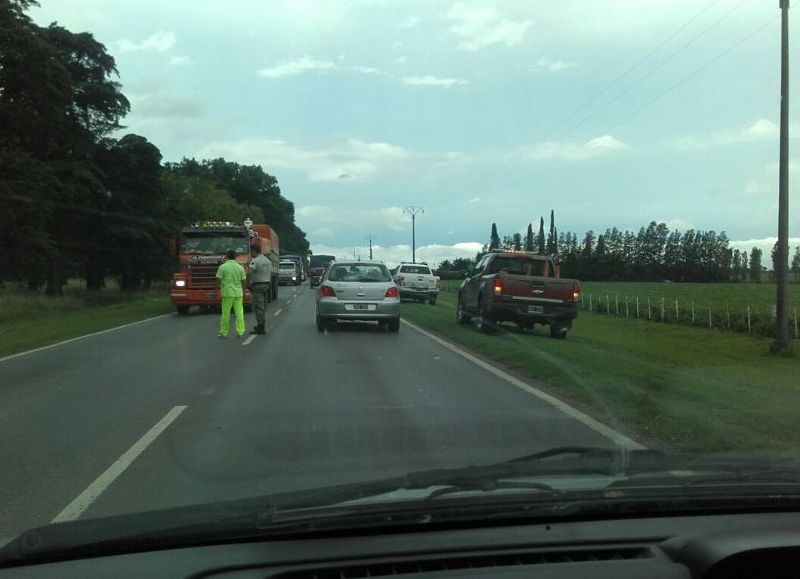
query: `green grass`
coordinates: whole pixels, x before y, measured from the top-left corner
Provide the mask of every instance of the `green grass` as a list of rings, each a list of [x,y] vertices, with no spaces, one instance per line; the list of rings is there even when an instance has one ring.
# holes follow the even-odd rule
[[[680,451],[783,451],[796,448],[800,435],[800,405],[796,404],[800,358],[778,358],[768,355],[770,340],[696,328],[581,313],[570,336],[564,341],[547,338],[544,329],[538,327],[535,334],[524,334],[509,324],[503,324],[501,333],[485,336],[470,326],[455,324],[454,295],[443,292],[436,307],[404,303],[403,315],[406,319],[542,383],[556,394],[590,407],[599,418],[612,426],[617,424]]]
[[[164,287],[157,287],[146,294],[133,296],[121,294],[112,286],[94,295],[88,293],[73,281],[67,286],[63,297],[53,298],[38,294],[30,294],[15,286],[9,285],[0,291],[0,357],[47,345],[64,340],[169,312],[174,309]]]

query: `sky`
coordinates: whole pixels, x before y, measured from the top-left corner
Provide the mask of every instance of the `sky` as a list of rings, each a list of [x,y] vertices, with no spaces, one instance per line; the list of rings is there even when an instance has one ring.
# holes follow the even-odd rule
[[[726,231],[734,247],[769,249],[776,238],[780,83],[780,16],[777,0],[545,0],[491,1],[239,0],[232,2],[205,0],[42,0],[30,15],[42,26],[54,21],[76,32],[91,31],[116,59],[123,90],[132,106],[123,131],[141,134],[159,147],[166,161],[219,157],[260,166],[277,177],[284,195],[295,204],[297,222],[307,233],[313,252],[339,256],[368,255],[368,237],[372,236],[374,257],[391,263],[411,259],[412,221],[404,207],[423,207],[415,222],[417,257],[434,263],[450,257],[472,257],[488,239],[493,221],[502,235],[521,232],[554,209],[558,230],[579,233],[613,227],[636,230],[654,219],[675,228]],[[798,97],[791,97],[790,232],[792,246],[800,244]],[[789,81],[797,88],[800,68],[794,66]],[[794,56],[800,46],[795,33],[790,47]]]

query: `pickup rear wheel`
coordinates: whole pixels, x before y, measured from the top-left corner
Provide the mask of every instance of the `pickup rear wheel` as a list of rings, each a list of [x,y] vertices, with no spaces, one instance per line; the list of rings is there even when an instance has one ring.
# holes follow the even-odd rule
[[[479,300],[478,306],[479,314],[475,321],[476,328],[482,333],[491,333],[496,329],[496,325],[489,315],[486,307],[483,301]]]
[[[436,298],[432,298],[428,300],[429,305],[433,306],[436,305]]]
[[[459,296],[457,304],[456,315],[457,322],[460,324],[466,325],[471,322],[471,317],[464,309],[464,308],[461,296]]]
[[[549,329],[549,334],[551,338],[562,339],[566,338],[569,329],[561,326],[553,326],[551,325]]]
[[[190,306],[182,305],[177,305],[176,308],[177,314],[183,316],[188,314],[189,312]]]

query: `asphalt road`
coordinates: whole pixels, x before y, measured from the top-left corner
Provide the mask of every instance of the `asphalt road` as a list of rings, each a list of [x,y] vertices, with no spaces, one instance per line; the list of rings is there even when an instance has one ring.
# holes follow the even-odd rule
[[[313,292],[306,286],[280,289],[280,299],[269,306],[268,334],[246,343],[234,337],[218,339],[216,314],[170,315],[0,362],[0,539],[49,522],[56,517],[93,517],[229,499],[392,476],[415,470],[492,462],[560,445],[610,445],[610,440],[556,408],[403,324],[398,334],[380,332],[375,324],[339,324],[338,328],[320,334],[315,328]]]

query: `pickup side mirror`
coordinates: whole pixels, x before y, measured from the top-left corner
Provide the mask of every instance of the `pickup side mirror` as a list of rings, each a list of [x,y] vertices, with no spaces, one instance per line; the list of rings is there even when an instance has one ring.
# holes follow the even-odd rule
[[[467,279],[471,276],[472,272],[472,270],[468,270],[464,275],[464,278]]]

